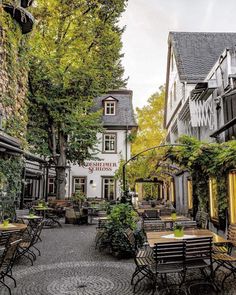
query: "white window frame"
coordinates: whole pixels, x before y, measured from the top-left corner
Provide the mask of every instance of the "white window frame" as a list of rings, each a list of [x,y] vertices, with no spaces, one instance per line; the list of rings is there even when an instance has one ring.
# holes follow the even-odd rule
[[[85,176],[73,176],[73,193],[77,192],[76,191],[76,185],[80,186],[84,186],[84,190],[79,190],[86,195],[87,191],[87,177]],[[79,181],[79,183],[76,183],[77,178]],[[81,180],[84,180],[84,182],[81,182]]]
[[[116,153],[117,147],[117,133],[103,133],[103,153]],[[109,146],[107,150],[106,146],[107,147],[106,142],[110,142],[108,144]],[[115,139],[112,139],[113,138]]]
[[[102,198],[110,201],[111,200],[116,200],[116,183],[114,177],[107,176],[103,176],[102,179]],[[109,197],[105,198],[105,194],[106,190],[105,187],[108,186],[108,196]],[[111,197],[111,194],[113,190],[113,197]],[[104,182],[109,181],[106,183]]]
[[[105,101],[104,107],[104,111],[105,115],[110,115],[108,116],[112,115],[110,116],[116,115],[116,101],[112,100],[107,100],[109,101]]]

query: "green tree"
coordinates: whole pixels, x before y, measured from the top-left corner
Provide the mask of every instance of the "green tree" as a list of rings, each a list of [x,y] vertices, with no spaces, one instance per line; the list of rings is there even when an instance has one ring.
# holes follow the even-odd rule
[[[93,98],[111,89],[122,87],[126,84],[122,77],[123,71],[121,64],[121,35],[123,30],[118,27],[119,17],[125,8],[126,0],[73,0],[69,2],[64,0],[39,0],[33,13],[36,17],[38,23],[31,40],[29,86],[30,84],[28,138],[33,150],[41,155],[47,156],[56,167],[57,197],[63,198],[65,196],[66,168],[68,161],[81,164],[87,159],[91,159],[95,154],[94,147],[97,141],[97,134],[101,129],[100,112],[92,112]]]
[[[163,127],[164,109],[164,101],[165,93],[164,86],[159,88],[159,92],[154,93],[148,100],[147,104],[142,108],[137,108],[137,119],[139,128],[136,136],[134,140],[132,140],[132,156],[137,154],[148,148],[159,145],[164,142],[165,135],[165,131]],[[158,173],[157,169],[157,165],[161,158],[164,151],[163,152],[163,148],[161,151],[153,150],[145,153],[138,157],[133,161],[128,164],[126,168],[126,176],[129,187],[133,190],[135,186],[135,180],[138,178],[144,178],[155,177]],[[121,161],[120,166],[116,174],[116,178],[122,182],[122,167],[125,161]]]
[[[134,155],[146,149],[160,144],[164,141],[165,135],[165,130],[163,126],[164,110],[165,89],[163,85],[159,88],[159,92],[154,93],[148,100],[148,103],[142,108],[136,108],[137,113],[137,117],[139,129],[138,130],[137,136],[132,146],[132,154]]]

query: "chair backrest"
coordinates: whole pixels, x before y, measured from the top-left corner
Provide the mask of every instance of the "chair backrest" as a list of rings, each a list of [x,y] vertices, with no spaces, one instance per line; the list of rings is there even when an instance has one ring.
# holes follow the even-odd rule
[[[208,260],[212,261],[212,237],[201,237],[197,238],[187,239],[185,240],[186,246],[185,258],[186,262],[201,260],[205,260],[210,259]]]
[[[159,218],[159,214],[157,210],[153,209],[154,210],[150,209],[152,210],[144,210],[143,218],[144,217],[146,219],[157,219]]]
[[[124,235],[129,243],[132,250],[135,251],[137,250],[137,245],[135,237],[133,231],[129,228],[128,228],[124,230]]]
[[[162,208],[164,209],[160,209],[160,215],[163,216],[167,215],[171,215],[172,211],[172,209],[166,208]]]
[[[208,228],[208,213],[204,212],[201,212],[201,217],[200,221],[201,225],[201,228],[206,229]]]
[[[198,227],[200,228],[207,229],[208,227],[208,213],[198,210],[196,214],[195,219],[196,222]]]
[[[229,239],[235,248],[236,246],[236,224],[231,224],[228,229],[228,241]]]
[[[177,223],[180,224],[185,228],[183,229],[192,229],[190,228],[195,229],[197,228],[197,224],[196,221],[181,221]]]
[[[159,220],[144,220],[143,223],[143,228],[146,232],[151,231],[161,231],[165,230],[165,223],[163,221]]]
[[[185,242],[183,241],[174,241],[176,242],[163,243],[155,244],[154,248],[153,249],[153,257],[156,263],[156,267],[158,270],[158,265],[163,263],[167,266],[168,265],[173,265],[177,263],[183,265],[184,268],[185,254]]]
[[[24,215],[28,215],[29,213],[29,209],[18,209],[14,210],[16,211],[16,217],[18,218]]]
[[[0,236],[1,241],[5,241],[5,247],[0,257],[0,265],[1,271],[5,272],[6,274],[11,269],[13,265],[15,260],[16,254],[19,244],[21,241],[21,237],[22,233],[19,231],[10,231],[12,232],[8,232],[1,234],[1,238]]]

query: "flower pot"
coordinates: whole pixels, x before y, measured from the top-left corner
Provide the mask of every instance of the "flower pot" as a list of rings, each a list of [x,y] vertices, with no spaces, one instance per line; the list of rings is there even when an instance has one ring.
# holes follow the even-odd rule
[[[9,220],[3,220],[3,226],[6,227],[9,225]]]
[[[175,213],[171,213],[171,217],[173,221],[174,219],[174,222],[177,218],[177,214]]]
[[[174,236],[177,237],[183,237],[184,236],[184,232],[183,229],[175,229],[174,232]]]

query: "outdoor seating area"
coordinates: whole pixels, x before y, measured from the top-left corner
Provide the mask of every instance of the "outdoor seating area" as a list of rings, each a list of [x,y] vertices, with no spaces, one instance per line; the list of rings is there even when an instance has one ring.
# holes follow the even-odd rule
[[[123,235],[124,239],[128,244],[131,255],[134,259],[135,270],[130,278],[130,282],[133,287],[133,292],[138,294],[140,290],[145,286],[150,289],[151,294],[171,290],[169,294],[188,294],[194,284],[200,287],[206,285],[209,290],[214,294],[221,294],[226,282],[235,281],[236,265],[235,267],[236,259],[232,250],[236,243],[236,225],[230,225],[227,238],[214,232],[207,228],[208,223],[207,216],[204,212],[197,212],[197,220],[180,214],[174,210],[164,211],[171,213],[164,215],[160,214],[161,209],[157,208],[139,208],[135,209],[137,216],[136,220],[137,224],[136,231],[129,228],[123,228]],[[112,226],[112,215],[108,215],[104,220],[99,220],[99,224],[95,240],[96,248],[102,251],[108,248],[114,242],[109,235],[107,229]],[[114,254],[115,244],[110,249],[110,253]],[[117,243],[121,243],[121,238],[117,241]],[[139,239],[141,234],[143,239]],[[175,287],[175,293],[172,292]]]
[[[41,252],[38,247],[38,243],[42,241],[40,236],[43,228],[44,222],[41,218],[35,218],[29,219],[25,216],[17,218],[16,223],[6,223],[0,224],[0,281],[1,285],[7,289],[10,295],[13,293],[10,286],[7,282],[6,278],[10,278],[14,283],[14,287],[16,287],[17,283],[14,277],[14,272],[13,267],[20,261],[24,260],[27,268],[27,260],[29,261],[32,267],[38,256],[41,256]],[[28,219],[28,221],[25,223],[21,223],[22,221]]]

